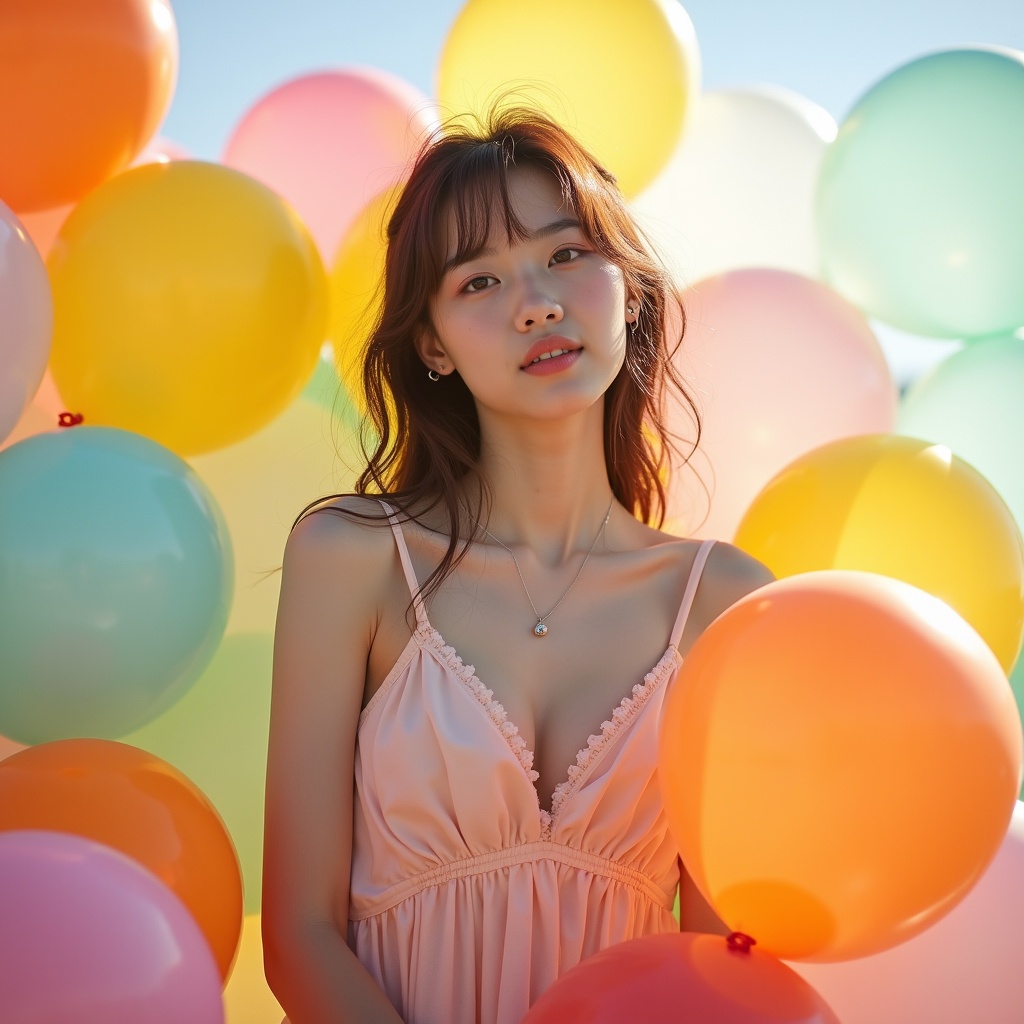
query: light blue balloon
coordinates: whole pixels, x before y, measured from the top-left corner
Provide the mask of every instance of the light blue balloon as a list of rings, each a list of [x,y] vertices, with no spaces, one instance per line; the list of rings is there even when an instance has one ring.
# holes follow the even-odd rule
[[[233,561],[227,528],[213,497],[193,470],[173,453],[141,435],[113,428],[81,427],[31,437],[0,452],[0,733],[26,745],[75,736],[115,738],[151,720],[176,701],[199,676],[217,648],[226,625],[232,595]]]

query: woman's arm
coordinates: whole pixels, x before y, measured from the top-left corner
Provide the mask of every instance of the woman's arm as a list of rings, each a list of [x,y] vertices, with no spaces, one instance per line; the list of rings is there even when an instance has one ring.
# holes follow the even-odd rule
[[[354,751],[369,648],[393,554],[389,531],[362,526],[330,512],[308,516],[293,529],[286,546],[276,632],[266,791],[262,922],[265,972],[269,985],[293,1024],[402,1024],[399,1015],[346,943],[352,839]]]
[[[731,930],[718,916],[693,882],[684,865],[681,864],[681,876],[679,893],[680,905],[680,931],[716,934],[727,936]]]

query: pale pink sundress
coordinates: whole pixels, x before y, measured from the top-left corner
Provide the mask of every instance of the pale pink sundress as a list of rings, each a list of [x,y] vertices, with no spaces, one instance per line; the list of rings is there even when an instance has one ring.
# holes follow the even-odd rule
[[[710,546],[707,540],[698,551],[668,647],[656,666],[616,706],[554,791],[550,813],[540,808],[532,753],[493,695],[428,622],[401,527],[392,517],[397,546],[414,601],[417,627],[401,656],[360,716],[355,757],[355,796],[348,943],[408,1024],[519,1024],[532,1003],[565,971],[605,946],[637,936],[678,930],[671,911],[680,877],[678,853],[668,830],[657,779],[657,732],[666,690],[679,665],[678,644]]]

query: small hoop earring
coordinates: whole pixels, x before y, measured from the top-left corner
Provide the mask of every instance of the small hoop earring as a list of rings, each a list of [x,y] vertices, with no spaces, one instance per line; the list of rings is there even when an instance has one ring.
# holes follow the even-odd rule
[[[427,375],[430,380],[434,382],[439,381],[440,377],[439,373],[432,369],[428,369]]]

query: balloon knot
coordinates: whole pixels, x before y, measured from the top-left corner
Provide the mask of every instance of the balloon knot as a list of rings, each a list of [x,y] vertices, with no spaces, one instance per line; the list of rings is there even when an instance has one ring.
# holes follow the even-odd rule
[[[85,417],[80,413],[73,413],[64,411],[58,414],[58,426],[64,428],[76,426],[82,423]]]
[[[743,953],[749,953],[752,946],[756,945],[755,939],[739,931],[734,931],[727,936],[727,942],[728,948],[732,951]]]

